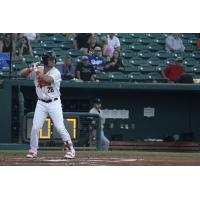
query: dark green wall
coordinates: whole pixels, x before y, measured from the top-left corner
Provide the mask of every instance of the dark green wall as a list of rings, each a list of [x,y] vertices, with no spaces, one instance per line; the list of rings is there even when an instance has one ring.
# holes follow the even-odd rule
[[[0,142],[3,143],[7,143],[11,142],[11,109],[12,105],[11,100],[11,85],[9,84],[4,84],[4,82],[1,86],[0,91]]]
[[[113,83],[91,83],[75,83],[63,82],[61,90],[63,107],[63,111],[68,112],[85,112],[91,107],[92,101],[95,97],[100,97],[103,102],[103,109],[129,109],[129,119],[107,119],[105,126],[105,133],[110,139],[114,139],[117,137],[127,140],[140,140],[149,138],[162,139],[169,135],[180,134],[194,132],[194,140],[200,141],[200,127],[199,118],[200,108],[199,104],[200,100],[200,85],[187,85],[153,84],[136,84],[132,83],[127,84]],[[9,93],[9,86],[11,83],[14,87],[17,83],[21,85],[21,89],[25,98],[25,113],[34,111],[35,107],[36,99],[35,89],[31,81],[12,81],[5,84],[5,90],[0,90],[0,96],[4,103],[6,102],[7,108],[1,101],[0,108],[3,109],[5,114],[0,113],[0,119],[7,118],[1,125],[4,131],[0,138],[0,142],[8,141],[10,136],[11,116],[9,116],[11,112],[11,96]],[[155,107],[155,117],[148,118],[144,116],[144,107]],[[128,124],[129,128],[130,129],[120,128],[121,124]],[[110,123],[114,123],[114,128],[110,128]],[[2,95],[6,91],[7,95]]]

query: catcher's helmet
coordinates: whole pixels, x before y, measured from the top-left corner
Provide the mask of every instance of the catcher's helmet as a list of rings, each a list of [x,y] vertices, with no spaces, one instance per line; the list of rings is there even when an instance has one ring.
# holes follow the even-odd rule
[[[56,62],[56,55],[54,51],[49,51],[45,52],[42,56],[42,62],[45,66],[46,65],[48,64],[48,60],[55,60],[55,64]]]

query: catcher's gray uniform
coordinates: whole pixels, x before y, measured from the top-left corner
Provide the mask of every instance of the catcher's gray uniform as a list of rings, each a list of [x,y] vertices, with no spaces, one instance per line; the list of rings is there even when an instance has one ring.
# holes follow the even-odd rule
[[[98,114],[100,116],[101,124],[101,150],[104,151],[108,151],[110,142],[109,141],[105,136],[104,133],[103,128],[104,130],[104,126],[105,120],[102,115],[102,110],[97,110],[97,109],[93,107],[89,112],[90,113],[94,114]]]

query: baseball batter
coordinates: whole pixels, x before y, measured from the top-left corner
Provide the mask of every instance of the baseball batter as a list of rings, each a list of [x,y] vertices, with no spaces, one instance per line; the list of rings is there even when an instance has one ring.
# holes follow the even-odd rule
[[[55,126],[63,141],[66,146],[66,153],[64,158],[69,159],[75,158],[75,151],[69,134],[64,125],[63,117],[62,108],[60,97],[60,89],[61,75],[58,69],[55,68],[56,58],[56,54],[52,51],[48,51],[43,54],[42,58],[43,66],[40,63],[39,66],[35,64],[33,68],[26,68],[21,71],[21,75],[24,77],[30,77],[34,82],[38,99],[35,110],[32,129],[31,131],[30,148],[29,152],[26,157],[29,158],[36,158],[37,154],[39,139],[39,132],[42,127],[44,122],[48,115],[51,117]]]

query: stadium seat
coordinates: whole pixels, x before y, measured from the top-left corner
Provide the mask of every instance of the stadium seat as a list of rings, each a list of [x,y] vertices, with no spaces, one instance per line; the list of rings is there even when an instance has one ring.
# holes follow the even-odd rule
[[[40,41],[44,42],[44,43],[48,41],[52,41],[52,37],[50,36],[42,36],[41,34],[40,39]]]
[[[157,52],[156,51],[155,56],[161,59],[165,59],[170,58],[175,56],[171,53],[169,52],[166,52],[165,50],[161,50]]]
[[[129,59],[133,57],[134,56],[134,52],[131,50],[126,50],[122,51],[121,55],[122,55],[124,59]]]
[[[163,64],[163,60],[158,59],[160,58],[154,57],[152,59],[151,57],[148,61],[149,64],[153,66],[159,66],[162,62]]]
[[[129,81],[129,77],[125,74],[121,72],[111,72],[110,75],[111,80],[114,81]]]
[[[197,38],[190,38],[189,40],[188,38],[188,43],[191,44],[196,45],[198,40]]]
[[[41,46],[39,42],[31,42],[31,46],[33,49],[36,48],[40,48]]]
[[[136,42],[143,44],[148,44],[152,42],[153,40],[151,38],[145,37],[141,37],[137,39]]]
[[[75,63],[79,63],[81,60],[82,56],[79,56],[74,58]]]
[[[35,62],[38,62],[39,61],[39,57],[35,57],[30,55],[24,55],[23,58],[24,61],[28,64]]]
[[[194,52],[190,53],[190,57],[197,59],[200,59],[200,51],[192,51]]]
[[[149,58],[153,56],[153,53],[151,51],[147,50],[143,50],[139,52],[138,51],[138,56],[145,59]]]
[[[67,52],[70,56],[75,57],[82,56],[82,52],[79,50],[75,49],[71,49],[68,51]]]
[[[192,53],[188,52],[175,52],[171,54],[175,56],[173,57],[179,57],[186,58],[190,57],[190,54]]]
[[[197,50],[197,47],[193,45],[188,43],[189,44],[184,44],[185,48],[185,52],[189,52]]]
[[[146,33],[131,33],[130,35],[134,38],[142,38],[146,37]]]
[[[51,49],[56,48],[59,46],[57,44],[52,41],[49,41],[41,43],[41,47],[42,47],[48,50],[53,50]]]
[[[189,67],[184,67],[187,73],[191,73],[195,72],[196,74],[197,70],[194,70],[197,68]]]
[[[57,61],[58,62],[64,62],[64,56],[58,56],[56,57]]]
[[[110,81],[111,80],[110,75],[110,73],[101,72],[97,72],[96,75],[96,79],[100,81]]]
[[[131,73],[128,75],[129,81],[142,82],[146,80],[146,75],[142,74],[139,72],[134,72],[132,73]]]
[[[146,72],[144,73],[149,72],[155,72],[156,71],[156,67],[154,66],[139,66],[139,71],[143,73]]]
[[[146,45],[143,45],[139,43],[133,43],[135,44],[131,45],[131,49],[134,51],[148,50],[146,49],[148,49]]]
[[[132,36],[130,34],[126,33],[116,33],[116,37],[120,38],[118,39],[127,38],[132,38]]]
[[[147,79],[150,80],[155,81],[159,81],[166,82],[166,81],[162,75],[160,74],[162,73],[156,72],[151,72],[153,73],[149,73],[147,76]]]
[[[154,42],[163,46],[165,45],[165,38],[163,37],[159,37],[155,39],[154,38]]]
[[[26,63],[14,63],[13,66],[14,69],[18,71],[19,70],[24,69],[22,68],[28,67],[28,64]]]
[[[169,58],[164,61],[164,62],[166,65],[175,64],[175,58]]]
[[[64,50],[67,50],[75,48],[74,47],[73,43],[71,42],[73,41],[67,41],[63,42],[58,46]]]
[[[134,39],[130,36],[131,37],[121,38],[120,42],[125,43],[123,44],[129,45],[135,42],[135,39]]]
[[[186,58],[185,60],[184,58],[183,64],[187,66],[194,66],[199,64],[199,61],[198,61],[193,58]]]
[[[153,44],[149,44],[147,47],[148,49],[152,51],[157,51],[165,49],[163,48],[165,47],[159,44],[153,43],[155,44],[151,43]]]
[[[54,36],[53,35],[52,40],[57,43],[64,42],[67,40],[65,36],[61,35],[56,35],[58,36]]]
[[[41,56],[44,52],[44,48],[34,48],[33,51],[34,55],[36,55]]]
[[[60,48],[54,48],[53,51],[55,52],[56,56],[64,56],[66,53],[66,51],[65,51]]]
[[[146,60],[139,58],[133,58],[130,60],[130,64],[131,62],[134,66],[138,66],[147,64]]]
[[[136,66],[131,66],[127,67],[126,65],[125,70],[125,72],[129,72],[127,73],[132,72],[138,72],[139,70],[140,69]]]

